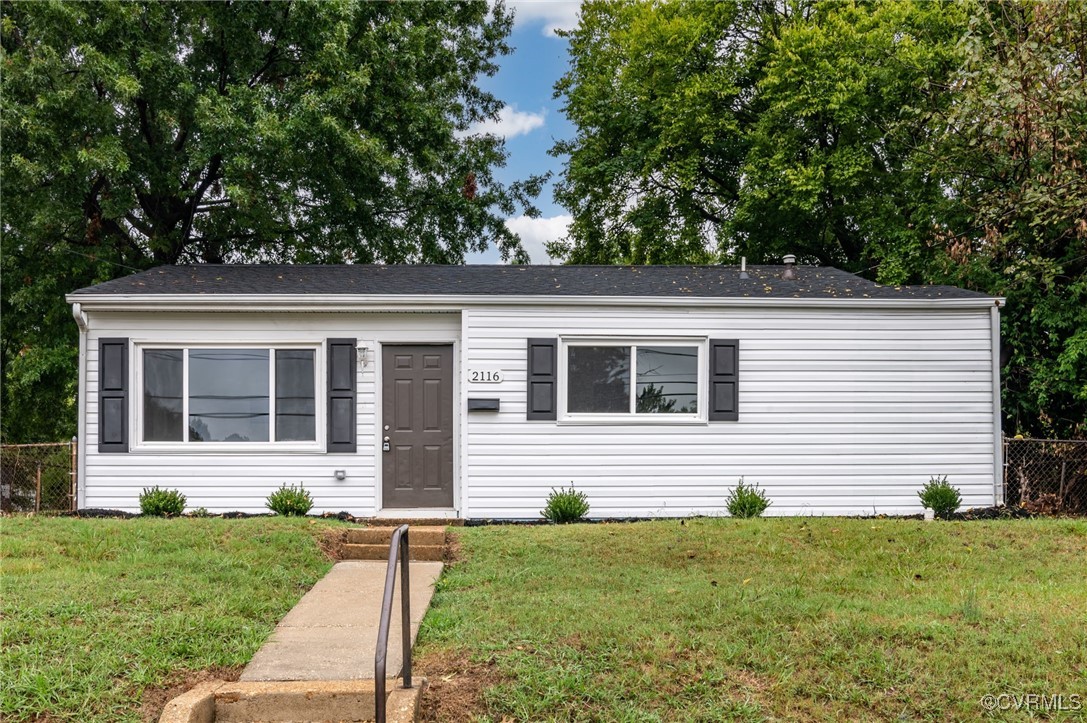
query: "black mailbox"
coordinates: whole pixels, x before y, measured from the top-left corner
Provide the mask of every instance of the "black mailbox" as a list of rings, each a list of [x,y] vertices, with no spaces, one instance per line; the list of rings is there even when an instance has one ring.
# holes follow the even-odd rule
[[[500,400],[497,398],[468,398],[468,411],[499,411],[500,407]]]

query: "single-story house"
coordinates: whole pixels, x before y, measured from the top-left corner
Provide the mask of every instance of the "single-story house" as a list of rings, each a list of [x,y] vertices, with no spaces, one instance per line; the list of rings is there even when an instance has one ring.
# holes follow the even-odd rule
[[[962,492],[964,507],[998,504],[1002,496],[999,385],[999,299],[950,286],[880,286],[839,269],[786,266],[635,266],[194,265],[157,268],[76,291],[67,297],[79,328],[79,506],[137,511],[141,489],[154,485],[181,490],[192,508],[264,512],[267,495],[284,484],[303,484],[315,499],[315,511],[346,511],[359,516],[537,519],[551,489],[572,485],[587,494],[593,517],[660,517],[725,514],[725,497],[741,478],[767,492],[775,515],[901,514],[921,511],[917,492],[932,476],[943,475]]]

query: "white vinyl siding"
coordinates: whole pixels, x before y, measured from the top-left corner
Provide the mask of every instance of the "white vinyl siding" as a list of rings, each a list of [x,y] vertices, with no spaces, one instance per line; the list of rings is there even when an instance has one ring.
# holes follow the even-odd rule
[[[725,496],[741,476],[766,490],[773,502],[770,515],[909,513],[921,511],[916,492],[933,475],[944,475],[963,492],[963,507],[993,504],[994,470],[990,319],[988,310],[860,310],[734,308],[717,310],[551,308],[535,310],[468,310],[464,322],[466,364],[500,368],[505,376],[502,385],[467,385],[469,395],[500,396],[501,412],[467,415],[467,507],[462,513],[469,518],[536,518],[551,488],[573,484],[588,495],[593,517],[664,516],[724,513]],[[526,338],[578,336],[644,338],[685,335],[739,339],[739,421],[683,425],[525,421]]]
[[[375,441],[379,395],[375,387],[377,342],[455,341],[460,335],[459,313],[424,314],[190,313],[147,313],[91,312],[87,352],[85,445],[86,470],[80,507],[138,511],[138,496],[144,486],[175,487],[187,496],[189,508],[204,507],[213,512],[236,511],[264,514],[267,495],[283,484],[303,484],[315,499],[314,513],[347,511],[357,515],[376,514],[379,496],[380,462]],[[189,444],[185,449],[157,450],[135,447],[128,454],[100,454],[97,450],[98,341],[99,337],[128,337],[134,351],[145,345],[182,347],[190,345],[228,347],[232,345],[322,348],[327,338],[355,338],[368,347],[367,363],[357,365],[357,454],[329,454],[322,450],[273,449],[274,444],[258,449],[215,450],[213,444]],[[318,398],[325,394],[325,353],[318,354]],[[130,375],[130,403],[139,403],[143,394],[134,370]],[[318,438],[324,440],[324,404],[318,404]],[[346,470],[346,479],[338,482],[334,476],[335,470]],[[131,442],[138,440],[139,429],[130,429]]]
[[[769,515],[919,513],[918,489],[933,475],[944,475],[963,492],[963,507],[993,505],[995,475],[992,324],[988,308],[867,309],[856,302],[842,308],[732,306],[708,307],[610,305],[605,301],[591,307],[548,303],[504,307],[481,304],[438,313],[230,312],[89,312],[84,389],[82,507],[136,510],[141,488],[157,485],[182,490],[191,507],[264,513],[266,496],[281,485],[303,483],[316,499],[315,512],[379,513],[381,476],[378,371],[381,343],[456,343],[456,510],[465,518],[534,519],[552,488],[572,484],[587,493],[593,517],[638,517],[724,514],[725,496],[741,476],[766,490],[773,502]],[[126,454],[100,454],[97,447],[98,339],[128,337],[134,354],[141,346],[284,346],[322,348],[327,338],[353,338],[370,349],[357,371],[357,454],[292,449],[134,449]],[[650,343],[655,340],[736,339],[739,345],[739,421],[629,419],[526,421],[526,346],[529,339],[611,339],[619,343]],[[466,412],[468,397],[499,398],[500,412]],[[500,383],[472,383],[467,376],[472,368],[501,374]],[[130,405],[138,404],[142,393],[133,370],[130,375]],[[318,354],[318,398],[324,394],[325,353]],[[318,409],[318,438],[324,439],[323,403]],[[336,481],[335,470],[346,470],[346,480]],[[566,364],[559,358],[560,386]]]

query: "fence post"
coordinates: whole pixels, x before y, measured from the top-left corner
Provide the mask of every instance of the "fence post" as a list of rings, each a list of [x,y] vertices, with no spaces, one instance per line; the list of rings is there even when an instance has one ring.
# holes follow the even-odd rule
[[[77,454],[78,442],[78,438],[74,435],[71,440],[70,465],[70,475],[71,481],[69,497],[70,499],[69,510],[74,512],[77,508],[78,478],[78,458]]]
[[[1067,460],[1062,460],[1061,467],[1061,471],[1059,484],[1058,507],[1063,509],[1064,503],[1066,474]]]
[[[36,482],[35,507],[35,513],[39,513],[41,506],[41,461],[37,461],[35,478]]]

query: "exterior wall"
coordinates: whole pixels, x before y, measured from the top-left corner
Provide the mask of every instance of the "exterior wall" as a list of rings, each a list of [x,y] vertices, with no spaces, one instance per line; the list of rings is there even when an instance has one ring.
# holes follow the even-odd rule
[[[315,498],[314,512],[345,510],[358,515],[374,515],[379,497],[380,474],[376,437],[380,399],[375,369],[381,353],[374,342],[458,342],[461,322],[459,313],[398,314],[216,313],[135,313],[98,312],[89,314],[83,443],[85,457],[81,507],[138,511],[138,493],[152,485],[178,489],[187,496],[189,508],[204,507],[211,511],[266,512],[265,497],[282,484],[303,483]],[[356,454],[327,454],[322,451],[213,451],[209,445],[173,452],[139,450],[135,445],[127,454],[99,454],[98,449],[98,339],[104,337],[129,337],[133,343],[198,344],[230,344],[323,343],[326,338],[353,337],[370,347],[367,363],[357,365],[357,416],[358,450]],[[130,358],[129,414],[140,399],[134,360]],[[338,482],[334,477],[335,470],[346,470],[346,479]],[[318,355],[318,380],[323,379],[324,365]],[[319,402],[317,423],[320,430],[324,423]],[[138,430],[129,433],[134,444]]]
[[[765,489],[773,501],[770,515],[913,513],[921,510],[916,491],[933,475],[944,475],[963,492],[963,507],[994,504],[996,421],[992,318],[989,308],[891,310],[858,308],[680,307],[558,306],[476,307],[439,313],[340,313],[90,312],[83,386],[81,507],[137,510],[141,488],[156,485],[182,490],[191,507],[264,513],[265,496],[282,484],[303,482],[316,499],[315,512],[345,510],[361,516],[380,512],[378,344],[396,342],[457,343],[456,507],[461,517],[536,519],[551,488],[573,484],[588,494],[593,517],[723,515],[725,495],[741,476]],[[358,365],[357,454],[327,454],[322,451],[210,451],[210,447],[166,452],[135,448],[125,455],[97,453],[98,339],[128,336],[134,343],[229,344],[323,343],[326,338],[353,337],[371,348],[368,363]],[[739,422],[585,424],[526,420],[526,339],[579,336],[643,338],[674,337],[739,339]],[[470,384],[467,375],[472,367],[502,370],[500,384]],[[469,397],[499,397],[500,412],[466,412]],[[130,364],[130,407],[139,401],[135,364]],[[347,470],[345,481],[335,481],[334,470]]]
[[[861,310],[854,306],[848,310],[737,307],[719,310],[611,308],[475,309],[464,312],[464,370],[472,366],[502,369],[501,384],[466,385],[467,396],[499,397],[502,411],[466,414],[466,488],[461,515],[471,518],[537,518],[550,488],[573,484],[588,495],[593,517],[723,515],[725,496],[740,477],[765,489],[773,503],[767,514],[792,515],[915,513],[921,510],[916,491],[933,475],[944,475],[962,491],[964,508],[994,504],[994,417],[991,320],[988,308],[949,310]],[[690,424],[586,424],[526,421],[526,338],[567,335],[739,338],[739,421]],[[560,349],[559,374],[565,369]]]

